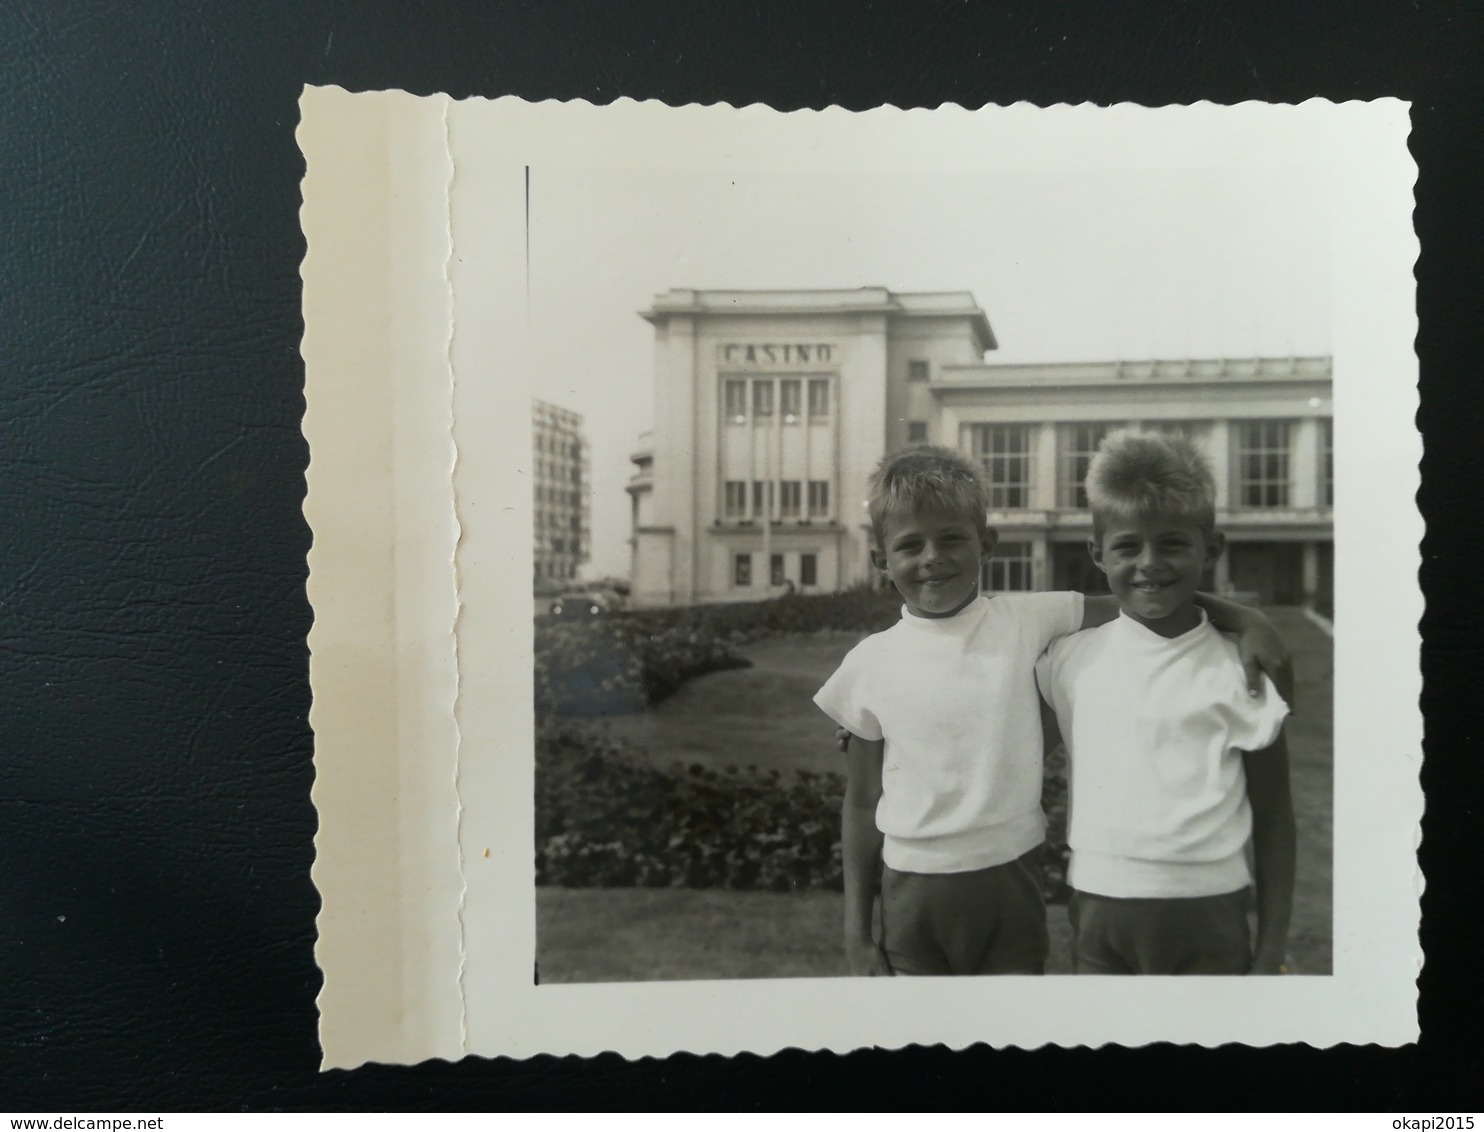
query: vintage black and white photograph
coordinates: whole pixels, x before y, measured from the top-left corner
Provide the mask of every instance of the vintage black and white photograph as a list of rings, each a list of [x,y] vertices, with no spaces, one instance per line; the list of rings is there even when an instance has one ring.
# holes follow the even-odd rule
[[[1265,973],[1331,973],[1334,405],[1346,379],[1333,368],[1323,183],[1312,169],[996,171],[789,175],[788,170],[632,171],[621,195],[590,169],[531,169],[532,332],[546,343],[532,412],[535,624],[537,963],[542,982],[887,974],[1245,973],[1257,958]],[[1058,714],[1062,737],[1083,736],[1081,760],[1043,735],[1037,661],[1055,641],[1085,628],[1100,642],[1087,694],[1069,684]],[[1249,698],[1235,645],[1222,646],[1216,628],[1272,646],[1273,677],[1291,656],[1292,690],[1285,698],[1264,677]],[[1133,503],[1089,510],[1089,471],[1100,450],[1134,463]],[[1171,527],[1139,541],[1126,580],[1111,569],[1114,544],[1130,532],[1114,515]],[[1084,921],[1080,966],[1069,920],[1079,827],[1088,859]],[[1111,700],[1096,671],[1125,673],[1163,639],[1145,674],[1158,693],[1122,677]],[[835,726],[868,727],[885,752],[841,754]],[[897,471],[895,487],[872,482],[879,466]],[[918,518],[943,519],[944,544]]]
[[[433,619],[456,644],[454,779],[426,792],[427,829],[457,829],[457,1016],[468,1051],[845,1048],[871,1042],[1331,1041],[1404,1032],[1415,973],[1415,796],[1392,752],[1411,724],[1405,683],[1366,699],[1364,671],[1344,676],[1335,634],[1366,651],[1374,678],[1415,651],[1415,583],[1375,590],[1415,569],[1415,460],[1404,127],[1381,106],[1069,107],[779,115],[760,107],[532,106],[505,100],[439,108],[447,165],[428,177],[446,212],[445,335],[452,515],[448,570],[458,607]],[[1370,1020],[1343,1015],[1365,963],[1387,975]],[[1388,641],[1363,593],[1388,592],[1402,629]],[[1399,534],[1391,556],[1363,543],[1370,522]]]

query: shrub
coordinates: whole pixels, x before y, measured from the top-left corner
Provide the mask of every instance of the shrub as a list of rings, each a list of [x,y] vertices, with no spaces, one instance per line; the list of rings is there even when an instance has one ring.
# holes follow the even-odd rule
[[[763,637],[833,631],[869,633],[888,628],[900,618],[901,600],[895,591],[861,587],[847,591],[822,595],[788,595],[764,601],[631,610],[614,615],[613,620],[633,623],[651,631],[678,628],[707,633],[736,644]]]
[[[1045,876],[1045,895],[1049,903],[1065,903],[1070,895],[1067,877],[1070,852],[1067,841],[1068,793],[1066,752],[1064,746],[1059,745],[1046,756],[1043,774],[1042,803],[1047,819],[1046,839],[1041,858]]]

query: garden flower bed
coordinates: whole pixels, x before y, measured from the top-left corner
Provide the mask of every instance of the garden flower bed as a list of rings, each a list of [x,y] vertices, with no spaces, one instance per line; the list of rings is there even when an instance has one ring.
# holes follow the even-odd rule
[[[573,887],[686,887],[781,891],[842,888],[839,843],[844,777],[799,771],[789,777],[748,767],[730,767],[721,773],[695,765],[657,769],[629,756],[616,741],[567,729],[551,729],[539,735],[536,770],[537,884]]]
[[[779,891],[841,888],[840,815],[845,780],[841,774],[768,770],[746,765],[712,768],[685,761],[658,767],[621,743],[577,723],[576,718],[640,712],[656,706],[687,680],[718,670],[751,666],[739,650],[753,640],[835,631],[861,634],[886,628],[900,617],[900,600],[894,594],[862,589],[834,595],[786,597],[764,602],[630,611],[584,623],[542,618],[536,624],[535,689],[538,726],[536,771],[537,883],[565,887],[679,887]],[[1050,826],[1045,857],[1048,898],[1065,898],[1065,761],[1054,755],[1047,763],[1045,802]]]

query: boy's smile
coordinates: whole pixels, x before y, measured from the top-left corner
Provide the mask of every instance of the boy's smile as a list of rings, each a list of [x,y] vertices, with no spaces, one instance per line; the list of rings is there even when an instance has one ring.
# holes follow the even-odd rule
[[[1161,635],[1175,637],[1194,628],[1201,622],[1194,598],[1206,566],[1218,559],[1225,542],[1219,533],[1207,532],[1200,523],[1186,517],[1151,514],[1132,517],[1109,518],[1100,536],[1089,540],[1089,549],[1096,565],[1103,571],[1124,612]]]
[[[887,572],[912,615],[937,619],[957,613],[978,595],[980,566],[992,553],[995,537],[993,530],[982,529],[971,517],[938,509],[887,515],[883,523],[883,549],[871,553],[877,567]]]

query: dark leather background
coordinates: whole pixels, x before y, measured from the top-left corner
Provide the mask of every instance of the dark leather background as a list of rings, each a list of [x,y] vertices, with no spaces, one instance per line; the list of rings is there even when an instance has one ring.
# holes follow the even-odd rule
[[[1477,1106],[1481,1043],[1479,698],[1480,277],[1481,6],[1445,3],[1148,5],[1119,3],[724,5],[307,2],[92,4],[13,0],[0,10],[0,505],[0,656],[4,684],[0,771],[0,1110],[176,1110],[196,1108],[969,1106],[1003,1108],[1311,1107],[1419,1110]],[[1428,794],[1422,1045],[1408,1050],[907,1052],[716,1059],[483,1062],[317,1074],[311,785],[303,471],[297,98],[302,84],[611,100],[618,96],[798,106],[1134,100],[1147,103],[1401,96],[1416,101],[1426,490]]]

